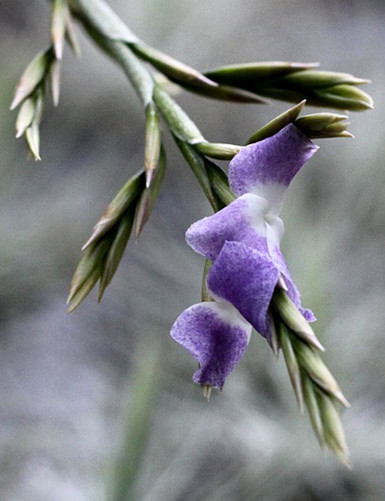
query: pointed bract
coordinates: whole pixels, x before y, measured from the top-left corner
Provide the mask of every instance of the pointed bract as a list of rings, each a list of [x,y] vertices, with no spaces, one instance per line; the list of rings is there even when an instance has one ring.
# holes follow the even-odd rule
[[[156,49],[140,42],[141,43],[133,43],[129,45],[137,55],[151,64],[161,72],[172,80],[182,85],[186,83],[193,86],[200,87],[211,87],[215,88],[219,85],[195,69]]]
[[[110,283],[119,265],[124,252],[133,227],[134,213],[128,211],[120,220],[113,240],[106,254],[100,279],[100,283],[98,296],[98,300],[101,300],[105,290]]]
[[[303,413],[304,407],[304,400],[302,384],[301,377],[301,372],[300,367],[291,342],[290,335],[286,327],[282,322],[278,322],[278,332],[280,344],[281,345],[285,360],[289,375],[301,413]]]
[[[54,106],[58,106],[59,102],[60,94],[60,81],[61,63],[59,60],[55,60],[52,64],[50,70],[50,76],[51,86],[52,98]]]
[[[11,110],[15,109],[22,101],[32,93],[41,82],[49,68],[52,61],[53,60],[52,49],[50,48],[37,54],[24,71],[18,83],[13,101],[11,105]]]
[[[146,124],[145,147],[145,162],[146,184],[146,188],[149,188],[155,173],[155,171],[158,165],[161,147],[161,134],[158,115],[157,111],[152,102],[146,107]]]
[[[201,153],[209,157],[222,160],[230,160],[243,148],[240,146],[231,144],[215,143],[203,142],[201,143],[196,143],[195,148]]]
[[[27,98],[23,103],[19,111],[16,122],[16,138],[20,137],[24,134],[26,130],[31,124],[35,116],[36,108],[36,100],[33,98]]]
[[[303,100],[297,104],[276,117],[256,132],[247,140],[246,145],[254,143],[262,140],[272,136],[277,133],[287,125],[294,122],[297,118],[302,110],[305,106],[307,100]]]
[[[53,0],[52,5],[51,37],[56,59],[61,61],[63,53],[65,33],[66,29],[67,14],[68,8],[64,0]]]
[[[34,121],[33,122],[30,127],[27,128],[25,133],[29,149],[33,156],[36,161],[41,161],[40,152],[40,134],[38,122]]]
[[[150,186],[144,189],[137,204],[135,215],[135,236],[138,238],[150,216],[159,193],[163,180],[166,168],[166,161],[164,149],[161,148],[158,165]]]
[[[143,191],[144,187],[144,174],[142,170],[129,179],[117,194],[107,208],[104,214],[95,226],[92,234],[81,250],[84,250],[99,239],[111,229],[119,220],[131,205],[135,211],[135,204],[138,198]]]

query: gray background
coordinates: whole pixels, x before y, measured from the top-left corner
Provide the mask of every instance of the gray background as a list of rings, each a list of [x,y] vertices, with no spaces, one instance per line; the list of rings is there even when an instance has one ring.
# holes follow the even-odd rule
[[[132,381],[139,363],[155,353],[158,367],[154,390],[157,398],[135,485],[136,498],[145,501],[251,500],[288,501],[383,500],[385,491],[384,288],[385,203],[384,136],[384,10],[382,1],[312,0],[194,0],[110,1],[111,5],[143,40],[201,70],[227,63],[260,60],[286,60],[322,63],[322,69],[345,71],[374,81],[367,89],[375,99],[375,111],[351,115],[350,130],[357,139],[317,141],[321,149],[292,184],[283,214],[286,226],[283,249],[306,306],[313,308],[319,319],[314,329],[327,349],[324,358],[353,405],[343,416],[355,469],[349,471],[319,449],[306,416],[299,415],[281,356],[277,363],[263,339],[254,335],[245,358],[229,379],[222,394],[215,393],[209,405],[202,399],[200,389],[190,381],[195,365],[186,352],[169,338],[169,328],[182,309],[199,301],[203,260],[183,243],[186,226],[211,211],[175,145],[167,138],[168,173],[154,213],[138,242],[130,242],[122,264],[101,305],[97,305],[94,293],[69,317],[64,309],[69,282],[80,255],[81,247],[101,213],[126,179],[143,165],[143,116],[135,95],[118,69],[80,34],[83,56],[79,61],[66,49],[60,107],[46,106],[42,129],[41,164],[28,160],[24,143],[14,139],[15,114],[8,111],[16,80],[35,53],[48,45],[48,2],[14,0],[0,6],[0,152],[0,280],[0,498],[5,501],[81,501],[110,499],[105,488],[110,482],[111,465],[122,446],[126,407],[133,397]],[[284,103],[262,106],[225,104],[181,93],[177,98],[209,140],[242,143],[253,131],[289,106]]]

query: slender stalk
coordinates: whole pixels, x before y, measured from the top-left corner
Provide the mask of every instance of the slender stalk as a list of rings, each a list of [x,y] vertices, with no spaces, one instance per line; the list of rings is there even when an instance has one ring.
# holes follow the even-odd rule
[[[136,42],[138,39],[122,20],[114,12],[104,0],[68,0],[68,3],[73,14],[84,22],[92,26],[95,30],[99,32],[106,38],[128,42]]]
[[[123,30],[121,27],[126,25],[102,1],[98,0],[71,0],[70,4],[73,14],[81,23],[91,37],[105,53],[115,60],[125,73],[138,95],[145,108],[152,100],[154,83],[150,73],[132,52],[124,42],[125,38],[117,39],[114,34]]]

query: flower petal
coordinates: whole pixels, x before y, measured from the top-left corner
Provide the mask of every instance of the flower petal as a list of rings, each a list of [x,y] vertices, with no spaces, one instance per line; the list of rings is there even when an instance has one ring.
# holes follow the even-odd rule
[[[305,162],[311,158],[318,148],[313,142],[293,124],[289,124],[273,136],[245,147],[234,157],[229,166],[229,181],[231,190],[238,196],[248,193],[253,193],[267,199],[273,212],[278,214],[281,208],[283,196],[292,179]]]
[[[266,226],[264,220],[264,216],[267,206],[267,202],[260,197],[250,194],[245,194],[234,201],[226,207],[212,216],[204,218],[191,225],[186,234],[186,240],[193,250],[211,260],[216,259],[226,241],[240,241],[257,248],[265,245]]]
[[[301,297],[300,293],[293,280],[288,269],[287,264],[283,255],[280,249],[277,245],[273,247],[270,244],[271,240],[267,240],[269,241],[269,248],[270,254],[274,264],[277,268],[281,274],[287,287],[287,292],[286,292],[288,296],[305,318],[308,322],[312,322],[316,320],[316,318],[311,310],[303,308],[301,304]],[[269,228],[268,231],[269,234]]]
[[[267,252],[257,250],[238,242],[226,242],[217,258],[214,262],[207,277],[207,284],[210,291],[215,297],[229,302],[234,305],[248,322],[262,335],[270,341],[271,333],[270,318],[268,312],[274,289],[278,281],[280,273]]]
[[[171,330],[171,337],[188,350],[191,355],[199,362],[200,368],[195,372],[193,379],[195,383],[208,385],[221,388],[224,384],[227,377],[245,353],[251,335],[251,326],[243,319],[232,305],[227,303],[205,302],[191,306],[182,313],[175,322]]]

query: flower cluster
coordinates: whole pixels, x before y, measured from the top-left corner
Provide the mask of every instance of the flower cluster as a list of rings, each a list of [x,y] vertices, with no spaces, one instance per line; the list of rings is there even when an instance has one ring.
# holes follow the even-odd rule
[[[289,124],[273,136],[245,147],[234,157],[229,166],[229,178],[230,188],[237,197],[234,201],[220,211],[193,224],[186,233],[186,242],[197,252],[213,263],[207,276],[207,287],[214,301],[199,303],[188,308],[176,320],[171,330],[171,337],[187,349],[200,365],[192,380],[205,388],[214,387],[222,388],[227,377],[245,353],[253,327],[272,345],[273,340],[274,324],[271,312],[272,297],[276,288],[283,290],[307,322],[315,321],[314,313],[302,307],[299,292],[291,277],[280,247],[280,241],[283,231],[283,223],[279,216],[286,189],[297,172],[319,148],[293,124]]]

